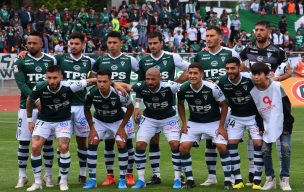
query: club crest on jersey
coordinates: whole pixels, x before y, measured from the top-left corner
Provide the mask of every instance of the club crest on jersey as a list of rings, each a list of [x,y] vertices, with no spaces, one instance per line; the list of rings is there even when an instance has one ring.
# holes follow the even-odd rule
[[[208,96],[207,95],[203,95],[203,97],[206,101]]]
[[[166,67],[167,64],[167,61],[165,60],[164,59],[163,63]]]
[[[104,109],[108,109],[111,108],[107,105],[103,105],[102,108]]]
[[[74,70],[79,71],[80,71],[80,66],[78,65],[74,65],[73,68]]]
[[[160,66],[156,65],[157,66],[153,66],[156,68],[160,70]]]
[[[271,52],[267,52],[267,56],[268,58],[272,56],[272,53]]]
[[[211,63],[211,67],[212,66],[214,67],[218,65],[218,62],[216,61],[212,61]]]
[[[60,99],[58,98],[54,98],[53,101],[53,103],[57,104],[60,103]]]
[[[65,99],[66,97],[66,93],[63,93],[62,95]]]
[[[125,62],[126,61],[121,61],[121,65],[124,66]]]
[[[162,97],[165,98],[166,93],[165,92],[161,92]]]
[[[257,59],[257,61],[262,62],[263,61],[263,57],[262,56],[258,56]]]
[[[47,68],[48,67],[48,63],[44,63],[45,67]]]
[[[111,70],[117,70],[118,69],[117,65],[112,65],[111,68]]]
[[[40,73],[42,70],[43,69],[39,66],[38,65],[35,69],[36,72]]]
[[[222,62],[224,62],[226,57],[222,56],[221,58]]]
[[[159,102],[159,98],[157,97],[153,97],[152,100],[154,102]]]
[[[248,91],[247,90],[247,87],[248,89],[247,85],[245,85],[243,86],[244,90]]]
[[[114,107],[116,102],[117,101],[111,101],[112,106]]]
[[[197,105],[201,105],[202,103],[203,102],[199,99],[197,99],[193,102]]]

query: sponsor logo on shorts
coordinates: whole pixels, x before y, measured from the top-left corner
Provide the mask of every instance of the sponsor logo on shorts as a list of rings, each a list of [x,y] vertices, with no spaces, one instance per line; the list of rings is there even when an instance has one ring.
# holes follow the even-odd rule
[[[79,124],[82,126],[86,126],[87,125],[87,121],[85,117],[79,119]]]
[[[67,127],[68,126],[68,122],[66,121],[62,122],[59,123],[60,127]]]

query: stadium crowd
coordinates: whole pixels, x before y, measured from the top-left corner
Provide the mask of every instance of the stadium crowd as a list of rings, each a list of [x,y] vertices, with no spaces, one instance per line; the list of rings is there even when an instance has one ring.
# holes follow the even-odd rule
[[[105,43],[105,38],[110,31],[120,31],[123,36],[123,52],[146,52],[148,48],[147,45],[147,33],[154,31],[158,31],[162,33],[164,38],[164,49],[171,52],[186,53],[197,52],[205,47],[206,33],[206,28],[212,25],[220,27],[222,31],[223,39],[222,44],[239,52],[247,45],[254,43],[255,37],[253,31],[245,31],[242,27],[238,13],[231,21],[231,26],[227,26],[228,22],[229,13],[225,10],[221,13],[214,12],[212,7],[205,15],[201,15],[199,2],[192,0],[186,3],[182,3],[174,1],[162,1],[158,0],[154,3],[150,2],[139,4],[136,0],[129,4],[124,1],[119,7],[114,7],[110,10],[105,9],[99,10],[82,8],[78,11],[73,11],[66,8],[63,10],[50,10],[43,5],[37,10],[32,10],[32,7],[22,7],[18,11],[3,5],[0,11],[0,52],[15,53],[25,49],[26,40],[29,33],[35,30],[43,32],[44,44],[44,53],[57,54],[70,51],[68,47],[68,39],[70,34],[76,31],[84,34],[86,46],[84,52],[89,53],[97,52],[99,53],[107,51],[107,47]],[[282,19],[277,26],[272,26],[270,38],[276,45],[282,46],[286,51],[302,51],[303,47],[303,37],[304,33],[303,26],[299,28],[300,33],[293,37],[289,33],[286,28],[287,24],[286,18],[282,15]],[[264,0],[259,3],[255,0],[250,7],[253,12],[261,12]],[[284,8],[285,12],[273,11],[278,14],[289,13]],[[280,0],[272,7],[278,7],[282,0]],[[267,1],[266,4],[273,1]],[[285,4],[289,5],[291,1]]]

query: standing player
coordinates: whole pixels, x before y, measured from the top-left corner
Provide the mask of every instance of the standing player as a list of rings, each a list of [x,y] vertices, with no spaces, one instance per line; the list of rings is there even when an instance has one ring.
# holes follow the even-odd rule
[[[107,46],[109,50],[109,54],[99,58],[94,65],[92,71],[93,77],[100,70],[104,70],[106,69],[112,71],[112,80],[115,82],[119,82],[130,83],[131,71],[136,72],[138,71],[138,62],[135,58],[121,53],[122,42],[120,32],[113,31],[108,34],[107,39]],[[115,153],[114,149],[115,139],[105,139],[105,145],[104,156],[107,172],[107,177],[103,184],[101,185],[105,186],[110,185],[115,183],[114,172],[114,163]],[[135,132],[132,118],[127,122],[126,130],[128,137],[127,143],[128,155],[128,168],[126,176],[126,180],[128,185],[133,185],[135,184],[133,176],[134,151],[132,140],[135,136]],[[123,109],[126,110],[126,108]]]
[[[14,74],[17,85],[21,92],[20,101],[20,109],[18,113],[18,128],[16,136],[19,143],[18,151],[18,155],[19,177],[18,182],[15,188],[19,188],[23,187],[28,181],[26,174],[27,160],[29,156],[29,146],[31,138],[32,138],[27,125],[26,118],[26,99],[31,93],[34,86],[37,82],[45,80],[46,70],[47,67],[56,64],[56,59],[52,56],[42,53],[41,50],[43,46],[43,39],[40,33],[36,32],[31,32],[27,40],[27,47],[28,53],[26,54],[24,59],[19,59],[15,62],[13,66],[14,70]],[[52,178],[52,163],[54,154],[52,145],[53,141],[50,139],[45,142],[43,147],[45,167],[45,175],[44,180],[47,187],[53,187]],[[34,109],[33,114],[33,122],[35,122],[37,118],[38,109]]]
[[[155,67],[160,70],[162,80],[166,81],[171,80],[169,81],[174,81],[175,71],[176,67],[184,71],[181,75],[175,82],[182,83],[187,79],[187,75],[186,71],[189,65],[189,63],[184,60],[177,54],[166,52],[162,50],[163,42],[162,34],[157,32],[152,32],[154,33],[149,33],[148,38],[148,44],[151,54],[141,59],[139,62],[138,81],[142,81],[145,80],[145,76],[148,69]],[[159,136],[160,132],[157,132],[150,142],[149,151],[149,157],[153,174],[150,181],[147,182],[147,184],[161,184],[160,169],[160,159],[159,140]],[[139,118],[140,120],[141,112],[139,108],[140,101],[140,95],[137,95],[136,103],[135,108],[135,113],[134,118],[136,122]]]
[[[291,136],[294,119],[291,113],[291,105],[289,99],[281,86],[280,82],[274,81],[268,78],[270,71],[269,67],[264,63],[258,62],[253,64],[251,68],[253,81],[255,86],[250,93],[252,96],[259,112],[263,120],[264,129],[263,138],[263,148],[266,177],[266,181],[262,189],[263,190],[267,190],[276,189],[276,182],[272,159],[272,143],[277,141],[279,138],[281,145],[281,153],[280,180],[280,188],[284,191],[292,191],[289,183],[290,169],[290,152]]]
[[[34,191],[42,188],[41,181],[41,166],[42,162],[41,157],[41,149],[47,138],[54,134],[58,140],[58,146],[60,153],[60,158],[59,169],[61,174],[60,187],[60,191],[66,191],[69,189],[67,180],[71,160],[69,150],[69,143],[72,132],[71,125],[71,103],[70,101],[75,91],[83,90],[88,85],[97,80],[95,79],[83,80],[73,83],[62,81],[62,75],[60,67],[56,65],[47,67],[46,77],[47,81],[37,83],[32,92],[27,99],[27,117],[28,127],[33,136],[32,137],[32,146],[31,163],[35,181],[31,187],[26,190],[29,191]],[[40,100],[41,108],[35,125],[32,119],[32,113],[35,103],[39,102]]]
[[[148,69],[145,76],[146,81],[140,81],[136,84],[132,86],[132,85],[125,84],[128,91],[134,90],[143,100],[146,107],[143,113],[143,116],[138,129],[137,136],[135,157],[135,161],[137,165],[138,179],[136,183],[132,188],[137,189],[143,188],[146,186],[145,179],[145,175],[146,155],[145,151],[148,144],[153,136],[161,131],[165,134],[170,146],[172,154],[172,161],[174,168],[174,175],[175,175],[173,187],[175,189],[181,188],[181,173],[179,148],[180,130],[176,113],[174,98],[175,100],[175,94],[179,88],[179,84],[172,81],[165,82],[161,80],[161,74],[158,68],[153,67]]]
[[[116,141],[119,153],[119,158],[120,176],[118,188],[121,189],[126,189],[127,187],[125,178],[126,176],[128,161],[128,151],[126,144],[128,137],[125,131],[125,128],[134,111],[134,107],[131,99],[129,95],[124,96],[119,92],[118,94],[111,85],[112,81],[111,79],[112,73],[106,69],[104,70],[99,70],[97,74],[97,85],[90,89],[86,96],[85,103],[85,115],[90,126],[90,130],[88,152],[88,163],[90,178],[89,182],[82,188],[86,189],[90,189],[97,186],[96,181],[97,148],[101,139],[113,138],[114,137]],[[95,111],[93,120],[92,115],[90,110],[92,105],[94,105]],[[121,108],[126,106],[126,112]]]
[[[57,64],[61,67],[63,75],[63,79],[73,82],[78,80],[87,79],[87,76],[96,60],[89,57],[82,55],[82,51],[85,45],[84,40],[83,34],[77,32],[73,32],[69,37],[69,45],[71,49],[71,53],[60,55],[55,56],[57,60]],[[86,173],[87,151],[87,142],[86,140],[89,134],[89,126],[85,117],[84,112],[84,98],[87,90],[81,90],[83,91],[76,92],[73,96],[71,103],[72,122],[73,132],[76,136],[78,157],[79,161],[80,171],[78,179],[81,184],[86,184]]]
[[[225,180],[224,185],[226,190],[231,187],[231,160],[227,146],[227,133],[225,127],[224,127],[228,109],[228,104],[224,95],[220,89],[216,84],[202,80],[204,73],[200,64],[192,63],[188,69],[188,73],[189,81],[182,85],[178,94],[178,110],[182,124],[182,133],[179,150],[181,155],[181,166],[187,178],[186,187],[191,188],[195,187],[192,171],[192,161],[190,153],[191,148],[194,142],[199,142],[203,138],[212,138],[213,143],[216,144],[217,148],[219,151],[224,172]],[[186,116],[184,103],[186,100],[189,106],[190,116],[188,122],[186,120]]]
[[[225,61],[229,58],[233,56],[235,57],[239,57],[238,53],[231,49],[226,48],[221,46],[222,37],[221,36],[221,29],[215,26],[212,26],[207,29],[206,36],[206,42],[208,51],[205,50],[201,51],[195,56],[194,61],[202,65],[204,72],[204,80],[211,80],[217,83],[219,79],[226,74]],[[216,166],[217,154],[216,147],[210,139],[206,139],[206,145],[205,156],[206,162],[208,169],[209,174],[207,180],[200,185],[209,186],[217,183],[216,174]]]
[[[268,21],[260,21],[255,24],[255,33],[256,39],[255,43],[246,47],[240,54],[240,58],[249,69],[250,70],[254,62],[261,62],[266,63],[270,69],[270,73],[274,81],[282,81],[290,77],[292,73],[291,72],[290,68],[286,54],[284,50],[278,46],[273,44],[269,39],[270,29],[270,25]],[[249,140],[248,147],[248,158],[250,162],[249,181],[246,185],[251,186],[253,183],[254,172],[253,153],[253,146],[251,140]],[[282,73],[275,75],[276,70],[281,64],[286,66],[282,72]],[[279,156],[281,154],[279,150],[281,147],[279,146],[277,147]]]
[[[218,84],[222,90],[228,100],[231,111],[230,119],[227,128],[229,145],[228,146],[231,158],[232,164],[232,172],[235,178],[235,185],[232,187],[236,189],[244,188],[244,186],[240,170],[240,157],[238,153],[238,145],[243,136],[244,129],[248,129],[254,145],[254,185],[251,187],[254,189],[261,189],[261,179],[263,164],[262,154],[261,150],[262,146],[262,138],[259,132],[259,128],[255,119],[257,112],[255,104],[252,97],[251,98],[250,92],[254,86],[251,80],[251,76],[248,77],[243,73],[240,72],[240,60],[235,57],[230,57],[226,62],[226,71],[227,75],[221,78]]]

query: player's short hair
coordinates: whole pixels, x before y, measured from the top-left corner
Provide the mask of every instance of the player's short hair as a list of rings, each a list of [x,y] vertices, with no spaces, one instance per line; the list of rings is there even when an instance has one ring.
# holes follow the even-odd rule
[[[228,58],[225,62],[225,64],[231,63],[235,63],[238,67],[240,66],[240,62],[239,58],[235,57],[232,57]]]
[[[83,44],[84,40],[84,35],[82,33],[78,32],[74,32],[69,36],[69,40],[74,39],[80,39],[80,40]]]
[[[270,25],[269,21],[263,20],[259,21],[254,25],[257,26],[259,25],[264,26],[268,29],[270,29]]]
[[[211,30],[215,30],[218,35],[221,35],[222,33],[221,29],[219,27],[215,26],[211,26],[209,27],[208,27],[206,31]]]
[[[163,41],[163,37],[161,33],[157,32],[151,32],[153,33],[149,33],[147,38],[149,39],[157,37],[160,41],[161,43]]]
[[[61,73],[61,69],[60,66],[56,65],[50,65],[49,67],[48,65],[46,72],[51,72],[49,73],[57,72]]]
[[[100,75],[101,76],[105,75],[109,77],[109,79],[111,79],[112,73],[110,70],[106,69],[102,69],[97,72],[97,76]]]
[[[252,74],[256,74],[265,73],[263,74],[268,75],[270,73],[270,69],[269,68],[265,63],[261,62],[257,62],[255,63],[251,66],[251,70]]]
[[[198,68],[200,72],[203,72],[203,68],[202,65],[198,64],[200,63],[194,62],[190,64],[188,68],[188,69],[193,68]]]
[[[43,43],[43,36],[40,32],[36,31],[32,31],[29,35],[30,36],[34,36],[39,37],[42,41]]]
[[[120,41],[122,40],[121,35],[122,34],[116,31],[112,31],[108,33],[106,40],[108,40],[109,36],[110,37],[118,38]]]

